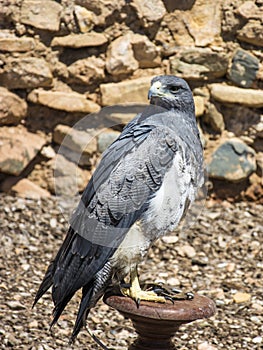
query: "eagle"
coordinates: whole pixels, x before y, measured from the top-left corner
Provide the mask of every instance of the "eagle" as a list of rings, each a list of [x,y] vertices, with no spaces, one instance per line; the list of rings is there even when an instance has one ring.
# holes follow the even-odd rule
[[[90,310],[104,294],[108,286],[119,285],[122,294],[133,299],[137,304],[141,301],[165,302],[176,297],[163,289],[143,290],[140,286],[137,270],[137,266],[145,257],[149,249],[158,238],[176,229],[197,196],[198,191],[204,184],[203,151],[196,120],[194,103],[192,93],[186,81],[173,75],[163,75],[152,78],[148,95],[149,105],[129,122],[118,137],[105,151],[97,168],[82,195],[80,201],[71,218],[67,234],[56,256],[49,266],[35,297],[34,305],[51,286],[54,305],[52,326],[56,323],[66,306],[77,291],[82,288],[82,296],[71,339],[75,338],[85,323]],[[125,283],[128,274],[130,278],[130,283]]]

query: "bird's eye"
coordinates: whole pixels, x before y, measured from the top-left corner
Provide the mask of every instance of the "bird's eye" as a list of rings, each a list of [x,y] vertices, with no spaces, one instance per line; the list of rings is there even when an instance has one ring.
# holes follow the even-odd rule
[[[178,92],[179,88],[178,86],[171,86],[169,90],[170,90],[171,93],[175,93]]]

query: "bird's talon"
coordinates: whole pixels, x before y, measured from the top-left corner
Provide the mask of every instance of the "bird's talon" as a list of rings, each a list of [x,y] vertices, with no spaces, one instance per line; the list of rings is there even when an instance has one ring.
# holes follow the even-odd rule
[[[164,296],[165,300],[170,301],[173,305],[174,303],[174,301],[172,297],[168,296]]]
[[[119,284],[120,288],[121,289],[125,289],[125,290],[130,288],[131,284],[130,286],[130,283],[121,283]]]
[[[187,292],[186,294],[187,300],[191,300],[194,299],[194,293],[190,292]]]
[[[180,289],[176,288],[172,287],[174,288],[171,288],[171,290],[173,293],[177,293],[178,294],[182,293],[182,291]]]

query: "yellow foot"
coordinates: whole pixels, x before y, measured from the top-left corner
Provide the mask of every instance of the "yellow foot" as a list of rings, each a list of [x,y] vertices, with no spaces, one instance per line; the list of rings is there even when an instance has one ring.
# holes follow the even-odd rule
[[[147,301],[163,303],[167,301],[173,302],[176,300],[190,300],[194,298],[193,293],[189,292],[185,293],[179,290],[173,288],[165,287],[162,285],[151,284],[147,285],[146,290],[143,290],[137,285],[132,284],[129,288],[125,287],[120,288],[123,295],[127,296],[135,300],[136,304],[139,305],[140,301]]]
[[[131,298],[136,302],[137,306],[139,306],[140,301],[145,300],[143,301],[148,301],[160,303],[165,303],[167,299],[173,303],[175,299],[176,300],[189,300],[194,298],[193,293],[184,293],[173,288],[165,287],[162,285],[151,284],[146,287],[146,290],[142,290],[140,286],[137,272],[136,267],[131,270],[131,274],[130,279],[131,283],[128,288],[126,284],[126,286],[120,286],[120,289],[123,295],[127,296]]]
[[[160,296],[153,291],[146,291],[142,290],[139,288],[133,288],[133,286],[129,287],[131,288],[125,288],[121,287],[120,289],[123,295],[127,296],[133,299],[139,307],[140,301],[148,301],[160,303],[165,303],[166,302],[166,298],[164,296]]]

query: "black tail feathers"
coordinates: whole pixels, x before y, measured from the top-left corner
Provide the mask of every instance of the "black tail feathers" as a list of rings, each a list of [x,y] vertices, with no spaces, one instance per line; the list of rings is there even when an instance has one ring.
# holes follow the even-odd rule
[[[53,277],[54,265],[54,261],[53,263],[52,261],[47,270],[43,280],[41,284],[40,285],[35,297],[32,307],[33,308],[39,300],[53,284]]]
[[[96,303],[99,298],[100,297],[96,297],[93,295],[94,287],[93,281],[91,281],[91,282],[82,288],[82,297],[74,327],[71,337],[70,341],[73,342],[76,337],[83,326],[85,326],[86,320],[88,316],[91,307],[94,302]]]

